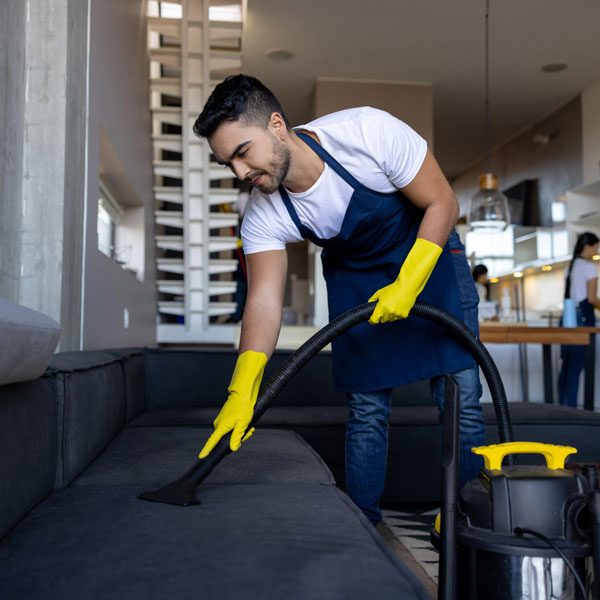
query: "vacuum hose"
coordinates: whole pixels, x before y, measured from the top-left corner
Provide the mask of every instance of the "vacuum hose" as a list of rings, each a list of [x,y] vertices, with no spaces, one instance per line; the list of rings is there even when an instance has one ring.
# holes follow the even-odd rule
[[[419,317],[432,321],[450,331],[455,339],[469,351],[481,368],[488,384],[494,405],[501,443],[514,441],[504,387],[496,366],[484,345],[475,336],[467,326],[451,314],[437,307],[417,301],[410,312],[410,316]],[[345,331],[369,318],[377,303],[371,302],[357,306],[337,317],[310,338],[285,361],[262,388],[257,399],[252,420],[249,429],[257,422],[286,384],[309,360],[334,339]],[[231,433],[223,437],[207,457],[195,463],[193,467],[177,480],[156,491],[143,492],[139,497],[147,500],[187,506],[200,503],[195,497],[195,489],[210,473],[217,464],[231,451],[229,446]],[[512,456],[507,456],[507,463],[512,464]]]

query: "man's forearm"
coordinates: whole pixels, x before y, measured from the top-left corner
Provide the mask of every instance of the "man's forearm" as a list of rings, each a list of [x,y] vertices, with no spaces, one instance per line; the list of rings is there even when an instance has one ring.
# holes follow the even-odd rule
[[[428,151],[420,170],[411,183],[401,189],[404,195],[414,204],[425,211],[417,236],[434,243],[443,248],[459,216],[459,206],[453,191],[432,154]]]
[[[282,311],[281,306],[267,305],[257,301],[247,303],[244,311],[239,350],[240,354],[248,350],[252,350],[258,352],[262,352],[270,357],[275,347],[280,332]]]
[[[417,237],[425,239],[434,243],[443,248],[445,245],[455,225],[459,215],[459,210],[458,203],[446,202],[445,203],[433,204],[427,208],[417,234]]]

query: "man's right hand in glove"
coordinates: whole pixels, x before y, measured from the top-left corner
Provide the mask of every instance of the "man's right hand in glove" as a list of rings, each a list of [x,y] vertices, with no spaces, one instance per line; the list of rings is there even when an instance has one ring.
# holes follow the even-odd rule
[[[246,433],[246,431],[252,419],[260,385],[267,360],[266,354],[249,350],[239,355],[233,375],[228,390],[229,394],[228,398],[214,422],[214,431],[199,454],[200,459],[205,458],[224,435],[231,431],[230,447],[232,451],[238,450],[242,442],[252,435],[253,429]]]

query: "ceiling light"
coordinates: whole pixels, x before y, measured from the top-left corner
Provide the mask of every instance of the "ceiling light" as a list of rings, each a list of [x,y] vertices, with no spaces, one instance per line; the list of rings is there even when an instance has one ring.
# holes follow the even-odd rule
[[[498,188],[498,181],[496,175],[489,172],[484,174],[480,175],[480,189],[472,198],[470,203],[469,218],[469,225],[474,229],[493,231],[502,231],[506,229],[509,223],[509,211],[507,198]]]
[[[541,67],[542,71],[549,73],[555,73],[563,71],[567,69],[568,65],[563,62],[557,62],[553,63],[549,63]]]
[[[545,265],[541,267],[542,272],[543,271],[550,271],[552,270],[552,266],[550,265]]]
[[[518,271],[514,273],[513,272],[513,277],[516,278],[522,278],[523,276],[523,272]]]
[[[489,283],[497,283],[499,282],[499,278],[496,277],[489,279]]]
[[[284,49],[272,49],[267,52],[267,57],[274,60],[278,60],[282,61],[289,60],[295,55],[292,52]]]
[[[510,222],[508,199],[498,188],[498,181],[496,175],[491,172],[490,112],[489,107],[489,0],[486,0],[485,25],[485,124],[487,159],[487,172],[481,175],[479,179],[479,191],[472,197],[469,208],[468,223],[474,229],[484,230],[492,232],[505,230]]]

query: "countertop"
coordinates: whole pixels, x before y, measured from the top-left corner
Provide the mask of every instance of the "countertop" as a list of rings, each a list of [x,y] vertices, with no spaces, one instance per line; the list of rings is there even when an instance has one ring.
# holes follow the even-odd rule
[[[591,334],[600,333],[600,327],[579,327],[571,328],[565,327],[531,326],[525,323],[482,322],[479,324],[481,341],[485,343],[529,343],[552,344],[583,345],[589,344]]]

